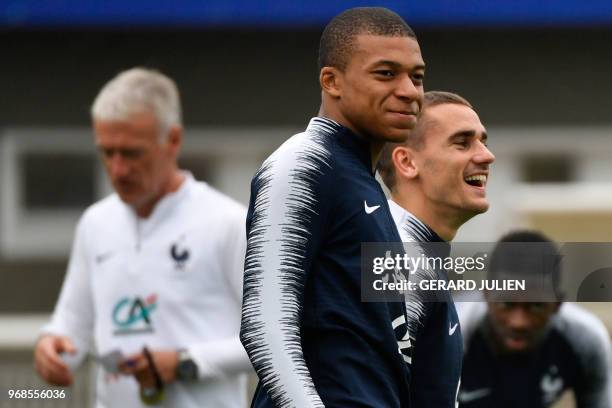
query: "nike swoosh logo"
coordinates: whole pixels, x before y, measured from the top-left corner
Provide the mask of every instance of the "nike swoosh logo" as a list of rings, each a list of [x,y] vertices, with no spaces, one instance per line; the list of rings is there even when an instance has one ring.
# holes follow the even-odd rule
[[[478,389],[471,391],[461,391],[459,394],[459,399],[458,397],[459,402],[463,403],[467,403],[484,397],[490,394],[491,390],[487,388],[481,388],[483,389]]]
[[[449,336],[452,336],[456,330],[458,326],[458,323],[455,323],[454,326],[451,327],[450,322],[449,323]]]
[[[380,208],[380,205],[372,206],[368,206],[366,201],[364,199],[364,206],[366,214],[370,214],[374,212],[375,211]]]

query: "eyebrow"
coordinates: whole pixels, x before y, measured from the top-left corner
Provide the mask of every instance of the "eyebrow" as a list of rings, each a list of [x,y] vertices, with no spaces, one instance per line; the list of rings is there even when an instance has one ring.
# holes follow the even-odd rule
[[[380,60],[375,62],[372,66],[373,68],[378,66],[385,65],[389,66],[395,69],[402,69],[403,67],[404,66],[396,61],[388,60]],[[411,68],[411,70],[425,70],[425,64],[419,64]]]

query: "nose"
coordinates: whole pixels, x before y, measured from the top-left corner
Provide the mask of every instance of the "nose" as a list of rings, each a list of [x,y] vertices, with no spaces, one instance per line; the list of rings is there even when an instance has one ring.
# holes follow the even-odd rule
[[[107,168],[110,178],[114,180],[121,178],[125,176],[129,173],[129,169],[128,165],[126,161],[121,154],[115,153],[111,157],[107,159]]]
[[[495,157],[493,153],[490,151],[486,145],[481,143],[479,150],[475,156],[473,157],[473,161],[477,164],[485,164],[487,165],[491,164],[495,161]]]
[[[399,98],[411,100],[418,100],[422,99],[423,95],[423,90],[422,86],[417,86],[413,81],[410,75],[407,74],[402,76],[398,82],[395,94]]]
[[[530,321],[528,313],[524,308],[520,307],[515,307],[508,313],[507,320],[507,327],[513,331],[523,332],[528,330],[530,326]]]

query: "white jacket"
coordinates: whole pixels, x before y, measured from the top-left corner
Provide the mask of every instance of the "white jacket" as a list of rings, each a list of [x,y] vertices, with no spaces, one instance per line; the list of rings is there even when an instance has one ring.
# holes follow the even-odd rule
[[[96,203],[86,210],[77,227],[68,270],[51,322],[41,330],[45,333],[65,335],[74,340],[80,353],[90,352],[100,356],[118,348],[124,356],[141,351],[145,345],[152,350],[187,348],[198,365],[199,380],[192,383],[175,382],[166,387],[166,396],[161,406],[174,407],[245,407],[244,372],[252,368],[238,337],[242,294],[242,280],[246,240],[244,207],[204,183],[195,181],[189,173],[186,178],[179,190],[162,198],[148,218],[142,219],[115,194]],[[137,383],[133,377],[111,378],[101,367],[98,371],[96,407],[141,407]]]

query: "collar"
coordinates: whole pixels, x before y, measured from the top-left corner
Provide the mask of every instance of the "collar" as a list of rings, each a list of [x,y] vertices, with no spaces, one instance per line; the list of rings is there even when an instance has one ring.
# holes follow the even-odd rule
[[[339,143],[353,153],[368,170],[371,175],[375,175],[372,169],[371,154],[371,144],[369,139],[354,132],[348,128],[331,119],[324,117],[313,117],[310,121],[306,130],[313,131],[320,134],[325,133],[333,135]]]
[[[404,231],[417,242],[430,242],[439,243],[441,244],[429,249],[438,253],[438,256],[445,257],[450,254],[450,243],[445,241],[432,229],[410,212],[392,200],[388,200],[390,211],[394,221],[398,228]]]
[[[184,177],[184,179],[179,187],[176,191],[166,194],[158,201],[149,217],[143,218],[139,217],[131,206],[124,204],[135,219],[137,223],[147,230],[151,228],[161,220],[165,219],[183,200],[191,188],[196,182],[191,172],[185,171],[181,171],[181,173]]]
[[[149,218],[153,219],[156,218],[165,217],[167,213],[172,211],[181,202],[188,192],[190,188],[195,182],[195,180],[190,172],[186,171],[181,171],[181,173],[184,177],[184,179],[179,187],[176,191],[164,195],[155,206],[151,215]]]
[[[393,219],[397,225],[406,226],[409,234],[415,237],[418,241],[427,242],[446,242],[441,238],[440,238],[436,232],[407,210],[392,200],[388,200],[389,205]]]

